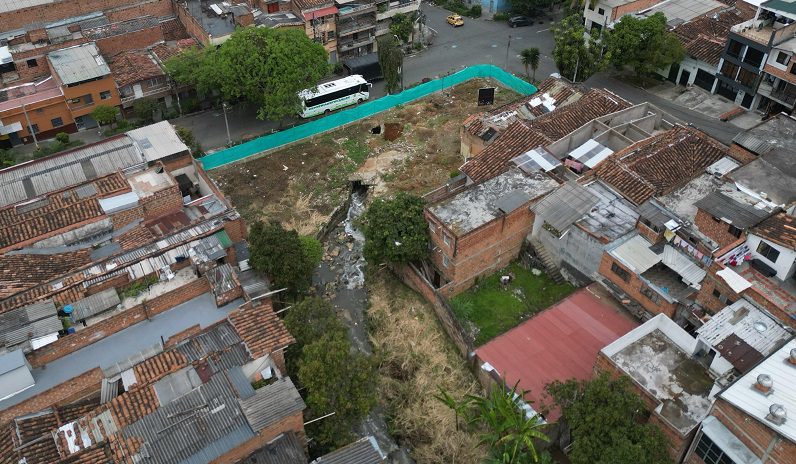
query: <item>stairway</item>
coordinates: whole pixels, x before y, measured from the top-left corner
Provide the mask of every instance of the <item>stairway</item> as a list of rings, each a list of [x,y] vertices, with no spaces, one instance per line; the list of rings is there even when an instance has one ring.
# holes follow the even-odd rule
[[[552,256],[549,252],[538,239],[534,237],[530,241],[531,248],[538,259],[540,260],[544,267],[547,274],[558,284],[563,283],[565,280],[561,273]]]

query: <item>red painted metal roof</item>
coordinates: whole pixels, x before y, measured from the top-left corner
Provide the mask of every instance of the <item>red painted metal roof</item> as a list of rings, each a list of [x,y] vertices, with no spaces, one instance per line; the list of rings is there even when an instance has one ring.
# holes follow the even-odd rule
[[[311,20],[315,18],[319,18],[330,15],[334,15],[338,12],[338,8],[336,6],[332,6],[308,12],[304,12],[304,16],[305,20]]]
[[[519,388],[527,391],[525,399],[537,410],[545,397],[544,386],[553,381],[574,378],[581,380],[591,378],[598,351],[639,325],[618,309],[618,303],[596,285],[580,290],[534,317],[477,349],[476,354],[481,360],[492,365],[510,387],[519,380]],[[559,415],[557,410],[545,416],[548,421],[556,420]]]

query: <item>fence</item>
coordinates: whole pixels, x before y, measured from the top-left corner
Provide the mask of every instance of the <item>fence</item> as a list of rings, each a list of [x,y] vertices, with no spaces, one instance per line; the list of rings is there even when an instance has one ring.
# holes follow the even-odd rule
[[[416,100],[475,78],[492,78],[504,86],[522,94],[531,94],[538,90],[534,86],[494,65],[481,64],[468,67],[450,75],[433,80],[392,95],[388,95],[301,125],[272,134],[263,136],[242,144],[210,154],[200,159],[205,170],[210,170],[308,138],[374,115],[406,103]]]

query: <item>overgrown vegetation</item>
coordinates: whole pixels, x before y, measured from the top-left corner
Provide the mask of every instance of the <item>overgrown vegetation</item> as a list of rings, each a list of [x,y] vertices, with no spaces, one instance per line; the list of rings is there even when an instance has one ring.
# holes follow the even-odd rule
[[[456,418],[457,431],[459,427],[459,418],[464,419],[464,426],[480,431],[481,441],[489,451],[489,461],[504,464],[540,463],[540,455],[536,449],[536,441],[549,442],[549,438],[540,430],[545,425],[537,415],[528,417],[525,410],[521,408],[516,399],[524,397],[526,392],[518,388],[519,381],[510,390],[504,382],[494,387],[487,395],[467,395],[459,400],[439,386],[439,392],[435,397],[453,411]]]
[[[105,126],[114,124],[117,120],[118,116],[120,112],[119,108],[115,106],[103,105],[97,105],[90,114],[91,118],[95,120],[100,126]]]
[[[305,414],[307,418],[318,418],[331,413],[335,414],[307,426],[307,433],[313,440],[310,445],[312,455],[319,455],[349,443],[353,439],[351,429],[364,418],[376,403],[376,393],[373,388],[375,381],[375,368],[372,359],[359,352],[352,352],[345,328],[337,317],[331,304],[319,298],[308,298],[293,306],[288,312],[284,322],[298,343],[288,350],[286,360],[289,372],[296,372],[298,383],[306,390],[303,395],[309,409]]]
[[[367,261],[372,264],[378,264],[383,262],[398,263],[405,263],[418,260],[428,255],[428,227],[423,217],[423,211],[424,201],[420,198],[400,192],[392,199],[378,199],[373,202],[363,216],[362,228],[365,238],[364,255]]]
[[[551,28],[554,40],[553,58],[560,73],[566,78],[576,82],[585,80],[595,73],[604,69],[611,57],[610,52],[605,52],[595,36],[590,36],[589,40],[584,40],[585,29],[583,25],[579,14],[573,14],[563,19]]]
[[[405,43],[409,42],[413,29],[413,23],[414,21],[412,16],[403,13],[399,13],[392,16],[392,21],[389,27],[390,33],[396,35],[401,41]]]
[[[644,18],[638,18],[631,15],[624,15],[610,33],[606,35],[604,41],[610,51],[611,61],[616,67],[630,66],[638,77],[651,74],[674,63],[679,63],[685,56],[685,51],[679,39],[674,33],[669,31],[664,13],[659,12]]]
[[[545,388],[554,401],[554,406],[560,408],[565,423],[570,427],[572,436],[572,448],[568,456],[573,464],[604,464],[629,463],[671,464],[672,461],[667,452],[667,440],[659,428],[646,422],[648,415],[645,403],[630,388],[630,379],[625,376],[611,378],[606,372],[593,379],[582,381],[572,380],[552,383]]]
[[[36,159],[44,157],[72,148],[83,145],[85,142],[79,139],[73,140],[69,140],[68,135],[65,143],[56,137],[56,141],[41,143],[39,144],[39,148],[32,154]]]
[[[568,283],[557,284],[542,271],[536,275],[515,262],[509,266],[479,281],[469,290],[453,298],[449,303],[457,317],[472,333],[476,345],[480,345],[500,334],[514,327],[527,318],[547,308],[571,293],[575,288]],[[499,281],[503,275],[514,275],[509,284],[505,286]]]
[[[405,286],[387,271],[370,271],[367,276],[369,300],[368,317],[370,337],[375,356],[379,359],[378,374],[378,395],[385,411],[392,436],[410,451],[415,462],[427,464],[481,463],[485,455],[485,448],[479,445],[479,435],[471,430],[457,429],[454,417],[445,405],[434,399],[433,394],[439,386],[458,398],[470,394],[477,395],[481,393],[481,388],[440,327],[432,308],[417,294]]]
[[[177,126],[175,129],[178,136],[183,143],[190,148],[192,153],[194,157],[199,157],[204,156],[204,152],[202,146],[196,139],[191,129],[185,127]]]
[[[479,18],[482,13],[482,9],[480,5],[475,5],[470,7],[462,0],[432,0],[434,4],[450,11],[466,17]]]
[[[157,274],[152,274],[136,281],[120,290],[120,299],[123,300],[127,298],[136,298],[149,289],[149,287],[160,281]]]
[[[144,124],[149,124],[153,122],[155,111],[159,109],[158,103],[155,99],[149,98],[142,98],[140,99],[136,99],[133,103],[133,111],[137,119]]]
[[[378,39],[378,58],[379,62],[385,82],[387,93],[395,93],[401,88],[401,77],[403,62],[403,52],[398,41],[393,35],[384,35]]]
[[[270,278],[274,289],[286,288],[286,294],[293,297],[301,295],[309,288],[312,272],[317,263],[314,256],[309,255],[304,243],[296,231],[284,229],[278,221],[263,222],[259,221],[252,224],[249,236],[250,252],[250,263],[252,267],[266,274]]]

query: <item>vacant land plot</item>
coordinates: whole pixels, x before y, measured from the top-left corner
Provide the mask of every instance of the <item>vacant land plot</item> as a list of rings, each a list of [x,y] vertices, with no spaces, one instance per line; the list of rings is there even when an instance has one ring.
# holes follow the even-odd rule
[[[516,326],[522,321],[557,302],[572,292],[575,288],[568,283],[557,284],[543,272],[528,270],[515,263],[482,280],[466,292],[455,297],[451,301],[452,308],[459,319],[471,332],[477,345],[481,345],[498,335]],[[510,283],[504,287],[500,282],[500,277],[509,274],[514,276]]]
[[[314,233],[348,194],[350,176],[358,170],[374,184],[373,193],[380,195],[400,190],[420,195],[439,186],[457,171],[462,162],[459,153],[459,129],[466,116],[485,109],[476,105],[477,89],[491,83],[485,80],[473,80],[449,90],[449,95],[436,95],[402,106],[360,122],[248,161],[241,162],[211,171],[211,175],[247,220],[275,219],[303,234]],[[397,123],[403,132],[395,141],[385,141],[383,133],[373,134],[370,130],[386,123]],[[517,97],[513,92],[498,87],[496,105],[503,104]]]
[[[477,463],[483,461],[485,450],[478,446],[479,437],[471,431],[457,431],[453,411],[433,397],[441,387],[458,399],[467,394],[480,394],[481,388],[445,335],[429,305],[416,293],[401,283],[387,270],[368,273],[367,282],[370,290],[369,327],[374,351],[380,361],[378,391],[388,415],[393,436],[412,450],[412,457],[419,463]]]

